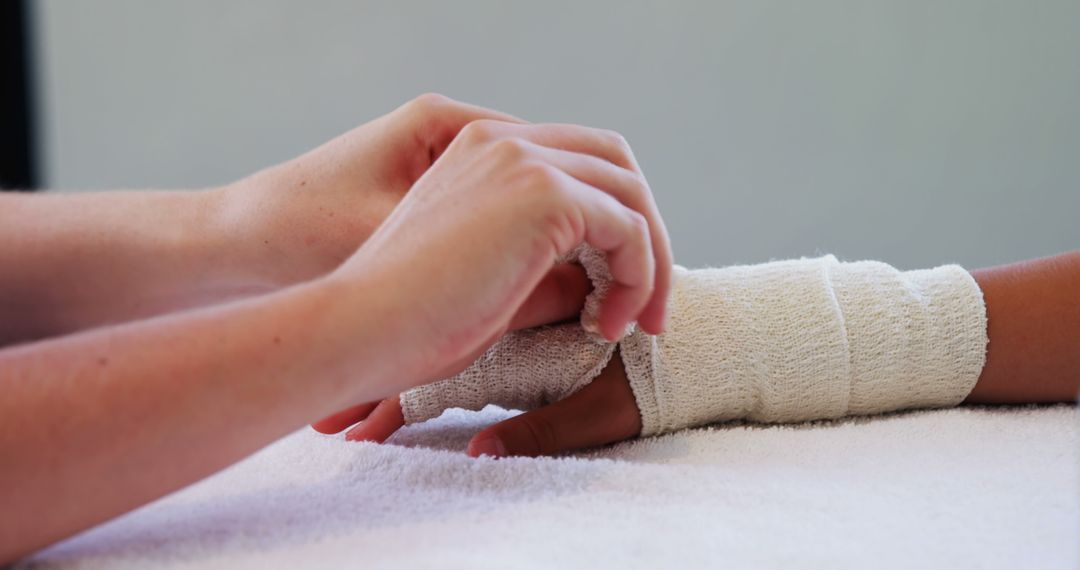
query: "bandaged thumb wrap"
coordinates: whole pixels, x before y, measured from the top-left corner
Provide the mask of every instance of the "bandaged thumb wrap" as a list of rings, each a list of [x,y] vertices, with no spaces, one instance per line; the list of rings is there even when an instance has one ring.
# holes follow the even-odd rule
[[[597,318],[601,303],[612,281],[604,254],[583,243],[558,261],[581,263],[593,287],[585,300],[579,324],[569,324],[510,332],[504,335],[468,368],[454,377],[410,390],[401,395],[400,401],[406,425],[437,417],[448,408],[479,410],[490,403],[509,409],[529,410],[563,399],[591,382],[608,363],[616,345],[605,341],[598,333]]]
[[[479,410],[490,403],[509,409],[530,410],[565,398],[591,382],[606,366],[614,350],[615,344],[597,341],[577,323],[512,332],[503,336],[466,370],[454,377],[410,390],[402,394],[400,399],[404,420],[409,424],[437,417],[448,408]]]
[[[973,387],[985,361],[986,319],[981,292],[971,276],[958,265],[905,273],[879,262],[841,263],[829,257],[690,271],[677,266],[667,333],[653,337],[636,330],[619,342],[620,351],[642,418],[642,436],[737,418],[766,422],[793,422],[912,408],[950,406],[960,403]],[[581,333],[575,347],[573,335],[540,330],[529,340],[559,345],[545,347],[548,360],[535,369],[552,370],[574,361],[573,372],[585,372],[587,380],[576,376],[572,388],[550,376],[544,380],[573,390],[585,384],[601,370],[612,352]],[[403,410],[416,400],[433,401],[429,391],[440,391],[442,407],[459,406],[460,377],[440,384],[423,387],[402,395]],[[504,377],[489,364],[511,357],[494,349],[485,355],[488,378]],[[532,376],[519,374],[521,364],[501,381],[533,386]],[[505,407],[529,409],[556,395],[549,390],[543,398],[533,397],[526,407],[504,400]],[[481,382],[473,389],[491,390]],[[588,366],[587,358],[594,358],[596,366]]]

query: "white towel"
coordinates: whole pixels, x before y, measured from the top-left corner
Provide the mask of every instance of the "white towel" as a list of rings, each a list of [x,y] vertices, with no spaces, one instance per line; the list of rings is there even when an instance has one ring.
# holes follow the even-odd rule
[[[1080,481],[1078,465],[1080,416],[1075,406],[1007,408],[964,408],[906,413],[793,426],[723,425],[630,442],[575,456],[560,458],[470,459],[462,453],[471,434],[511,413],[491,406],[480,413],[451,410],[437,420],[403,429],[389,445],[359,444],[302,430],[208,480],[25,559],[26,566],[68,568],[262,568],[270,567],[459,568],[711,568],[724,567],[877,568],[978,567],[1003,568],[1077,568],[1080,563]]]

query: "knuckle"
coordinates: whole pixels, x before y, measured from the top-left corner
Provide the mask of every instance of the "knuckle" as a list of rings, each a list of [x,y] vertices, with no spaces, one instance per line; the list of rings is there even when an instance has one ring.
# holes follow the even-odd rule
[[[628,166],[634,164],[633,153],[630,145],[626,138],[619,132],[612,130],[605,130],[603,133],[608,145],[618,155],[623,166]]]
[[[497,122],[486,119],[480,119],[468,123],[461,131],[460,136],[473,143],[486,143],[492,141],[496,135],[495,127]]]
[[[642,236],[647,236],[649,232],[649,226],[647,218],[639,212],[634,210],[630,210],[629,218],[629,222],[636,233]]]
[[[632,174],[631,184],[635,191],[644,196],[651,196],[651,190],[647,180],[643,174],[635,171]]]
[[[497,140],[492,146],[492,150],[498,158],[510,161],[522,161],[529,153],[527,144],[524,140],[514,137]]]
[[[526,161],[521,166],[521,173],[526,185],[532,190],[537,192],[544,196],[553,197],[560,195],[561,184],[559,184],[559,171],[555,167],[540,161]]]
[[[620,133],[614,130],[605,129],[602,132],[605,138],[612,146],[624,151],[629,150],[630,146],[626,138]]]
[[[429,92],[420,95],[412,99],[409,103],[412,110],[420,114],[427,114],[433,112],[446,106],[450,100],[448,97],[434,92]]]

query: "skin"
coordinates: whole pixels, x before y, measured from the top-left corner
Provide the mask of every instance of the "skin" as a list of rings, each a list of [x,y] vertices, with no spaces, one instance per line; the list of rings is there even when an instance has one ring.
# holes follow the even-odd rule
[[[0,329],[7,345],[0,354],[0,505],[0,564],[204,478],[308,423],[359,402],[375,401],[459,371],[508,330],[560,320],[574,313],[584,278],[580,269],[551,262],[584,241],[608,253],[617,293],[601,307],[600,328],[609,338],[633,320],[652,333],[663,329],[671,268],[671,249],[650,192],[624,139],[612,132],[571,125],[530,125],[501,114],[432,95],[424,96],[301,157],[223,188],[191,193],[107,193],[77,196],[0,196]]]
[[[301,156],[225,186],[197,192],[108,192],[77,194],[0,195],[1,266],[6,269],[0,282],[0,339],[6,344],[57,336],[97,326],[128,321],[276,290],[323,275],[340,265],[367,239],[465,124],[478,119],[518,120],[511,116],[458,103],[445,105],[441,97],[427,94],[388,114],[361,126]]]
[[[1080,250],[1065,254],[978,270],[972,273],[982,289],[988,312],[988,335],[990,340],[986,364],[975,387],[966,402],[980,404],[1075,402],[1080,391],[1080,288]]]
[[[1080,300],[1080,250],[1050,257],[977,270],[971,273],[982,290],[987,309],[989,342],[986,363],[965,404],[1001,404],[1075,402],[1080,392]],[[473,456],[532,456],[557,454],[611,443],[637,436],[641,429],[640,415],[618,352],[598,378],[574,395],[545,407],[530,411],[486,428],[471,439],[467,452]],[[346,434],[348,440],[383,442],[405,424],[397,396],[380,402],[358,406],[314,424],[315,430],[333,434],[352,426]]]

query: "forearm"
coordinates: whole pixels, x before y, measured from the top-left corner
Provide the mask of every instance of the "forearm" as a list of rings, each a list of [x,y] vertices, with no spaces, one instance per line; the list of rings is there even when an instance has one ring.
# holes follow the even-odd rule
[[[0,346],[21,341],[33,340],[262,293],[327,274],[356,250],[393,207],[399,196],[371,190],[371,185],[342,186],[317,177],[325,169],[316,156],[306,155],[219,188],[200,191],[152,191],[0,196]]]
[[[987,307],[989,344],[986,364],[975,387],[966,401],[972,403],[1020,403],[1076,401],[1080,388],[1080,251],[1050,257],[972,271],[973,275],[982,290]]]
[[[974,386],[963,402],[1013,404],[1055,402],[1075,402],[1080,394],[1080,251],[977,270],[971,272],[982,293],[986,308],[988,345],[985,363]],[[622,361],[614,359],[609,367],[617,367],[616,374],[625,379],[626,373]]]
[[[390,337],[363,322],[379,322],[380,287],[341,294],[339,286],[322,280],[247,300],[0,350],[0,500],[6,516],[0,517],[0,561],[4,561],[130,509],[208,475],[310,421],[354,401],[385,396],[395,389],[387,366]]]
[[[1080,252],[968,272],[955,266],[926,272],[874,272],[852,284],[841,267],[832,268],[817,300],[804,296],[806,279],[764,288],[795,276],[790,267],[752,283],[738,276],[689,289],[687,285],[709,275],[723,277],[727,269],[683,272],[676,283],[668,332],[652,339],[636,333],[622,342],[620,351],[604,350],[574,324],[542,329],[529,336],[506,337],[467,371],[447,381],[409,390],[396,402],[404,424],[436,417],[447,407],[479,408],[488,401],[527,410],[550,404],[482,431],[470,444],[470,453],[522,454],[553,453],[610,442],[642,433],[657,408],[649,403],[663,397],[662,416],[684,416],[665,425],[666,430],[743,417],[779,421],[836,417],[848,413],[865,414],[916,407],[940,407],[968,403],[1076,402],[1080,385]],[[384,417],[363,423],[353,430],[357,437],[380,440],[397,428]],[[765,398],[804,408],[800,416],[762,415]],[[641,414],[637,425],[610,420],[612,410]],[[814,398],[811,389],[839,385],[832,399]],[[734,269],[752,273],[777,264]],[[886,269],[880,264],[859,263],[851,267]],[[825,313],[810,314],[815,305]]]
[[[222,190],[190,192],[117,192],[0,196],[0,345],[58,335],[94,326],[139,318],[249,293],[266,286],[254,278],[250,260],[243,257],[221,215]]]
[[[988,343],[986,363],[965,403],[1015,404],[1053,402],[1075,402],[1080,394],[1080,250],[1049,257],[971,271],[982,292],[987,312]],[[604,371],[625,381],[626,370],[617,352]]]

